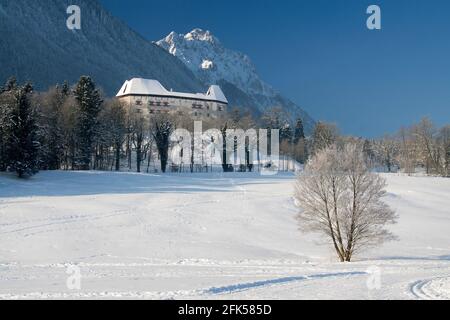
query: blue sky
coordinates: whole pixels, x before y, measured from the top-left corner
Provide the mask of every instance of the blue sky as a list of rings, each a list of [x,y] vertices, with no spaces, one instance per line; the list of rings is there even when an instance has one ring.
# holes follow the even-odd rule
[[[427,115],[439,125],[450,122],[450,0],[393,0],[383,1],[343,0],[177,0],[164,1],[144,0],[100,0],[107,9],[149,40],[158,40],[173,30],[180,33],[185,33],[196,27],[210,30],[228,47],[248,54],[256,66],[262,78],[306,110],[315,118],[337,123],[343,133],[365,136],[378,136],[388,132],[395,132],[401,125],[408,125]],[[372,4],[380,5],[382,12],[382,31],[371,31],[366,28],[366,8]]]

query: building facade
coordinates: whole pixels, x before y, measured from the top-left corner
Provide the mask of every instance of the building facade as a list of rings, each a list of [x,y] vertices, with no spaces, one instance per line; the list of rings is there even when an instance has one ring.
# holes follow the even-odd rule
[[[129,107],[134,109],[136,113],[141,113],[145,116],[150,116],[154,114],[170,113],[189,114],[194,120],[199,120],[211,118],[217,118],[225,114],[228,102],[220,87],[215,85],[211,86],[206,94],[198,93],[185,93],[170,91],[164,88],[159,81],[139,78],[134,78],[125,82],[116,96],[119,100]]]

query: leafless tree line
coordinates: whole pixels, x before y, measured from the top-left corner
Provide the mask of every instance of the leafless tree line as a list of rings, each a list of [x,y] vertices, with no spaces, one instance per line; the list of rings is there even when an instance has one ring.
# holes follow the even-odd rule
[[[387,135],[380,139],[368,140],[365,142],[367,147],[365,151],[368,158],[374,166],[383,167],[389,172],[400,170],[405,173],[412,174],[420,170],[424,171],[427,175],[436,175],[446,177],[450,177],[450,125],[446,125],[440,128],[436,127],[429,118],[423,118],[420,122],[407,127],[401,128],[397,134],[393,135]]]

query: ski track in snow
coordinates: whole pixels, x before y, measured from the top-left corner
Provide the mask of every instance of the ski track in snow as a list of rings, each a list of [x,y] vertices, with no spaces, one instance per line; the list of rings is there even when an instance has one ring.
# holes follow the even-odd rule
[[[450,300],[450,277],[438,277],[433,279],[423,280],[418,280],[411,284],[410,289],[411,293],[417,298],[423,300]]]
[[[230,294],[235,292],[239,292],[252,289],[258,289],[262,287],[272,286],[277,285],[281,285],[294,282],[309,280],[329,278],[338,277],[344,277],[362,275],[367,275],[367,272],[344,272],[342,273],[330,273],[318,274],[306,276],[296,276],[265,280],[258,281],[247,283],[242,283],[228,286],[218,287],[214,287],[207,290],[206,289],[206,293],[211,294],[223,294],[225,293]]]
[[[51,226],[56,226],[77,223],[85,221],[91,221],[111,218],[122,215],[130,215],[129,210],[124,210],[120,211],[117,211],[113,213],[109,213],[96,215],[86,215],[72,216],[60,218],[51,219],[49,220],[54,222],[43,223],[11,230],[7,231],[0,231],[0,235],[6,234],[15,233],[37,229],[43,228]],[[63,229],[46,229],[40,231],[29,233],[22,234],[25,237],[41,233],[45,233],[59,231]],[[32,221],[22,223],[16,222],[17,223],[6,224],[0,225],[2,227],[14,225],[28,224],[31,222],[36,222],[37,220]],[[39,221],[45,222],[43,221],[50,221],[43,219]]]
[[[312,281],[316,279],[321,279],[343,277],[362,276],[368,274],[365,272],[342,272],[338,273],[326,273],[278,278],[245,283],[241,283],[220,287],[212,287],[207,289],[193,290],[189,291],[157,292],[146,291],[138,292],[133,292],[129,291],[125,292],[87,292],[73,293],[55,292],[51,293],[37,292],[21,294],[0,294],[0,299],[7,300],[30,299],[107,299],[121,298],[128,299],[172,299],[192,297],[212,296],[226,294],[230,294],[256,289],[278,286],[301,281]]]

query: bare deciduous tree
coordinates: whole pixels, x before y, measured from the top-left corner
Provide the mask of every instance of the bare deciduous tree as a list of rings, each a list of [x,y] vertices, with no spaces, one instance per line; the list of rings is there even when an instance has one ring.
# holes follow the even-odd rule
[[[427,174],[436,174],[446,176],[445,161],[445,152],[443,146],[440,140],[439,130],[435,126],[429,118],[423,118],[419,123],[413,126],[411,130],[418,140],[420,155],[424,162],[427,170]]]
[[[126,111],[124,106],[117,100],[107,100],[101,114],[102,126],[102,136],[107,136],[107,146],[106,150],[113,150],[114,154],[113,159],[113,164],[116,171],[120,171],[120,167],[121,151],[125,140],[125,136],[127,132],[126,123]]]
[[[309,232],[317,232],[330,239],[339,258],[342,262],[351,260],[355,253],[366,247],[379,244],[394,237],[389,231],[385,229],[385,225],[396,222],[396,214],[381,200],[385,194],[386,181],[382,177],[369,171],[365,162],[361,144],[349,143],[340,148],[333,145],[318,152],[307,164],[303,173],[299,175],[296,185],[295,199],[301,210],[297,217],[302,230]]]
[[[155,116],[151,117],[150,124],[151,132],[157,147],[160,159],[161,166],[161,170],[164,174],[166,171],[169,156],[168,155],[170,144],[170,137],[173,131],[176,127],[174,117],[166,113],[162,113]]]

